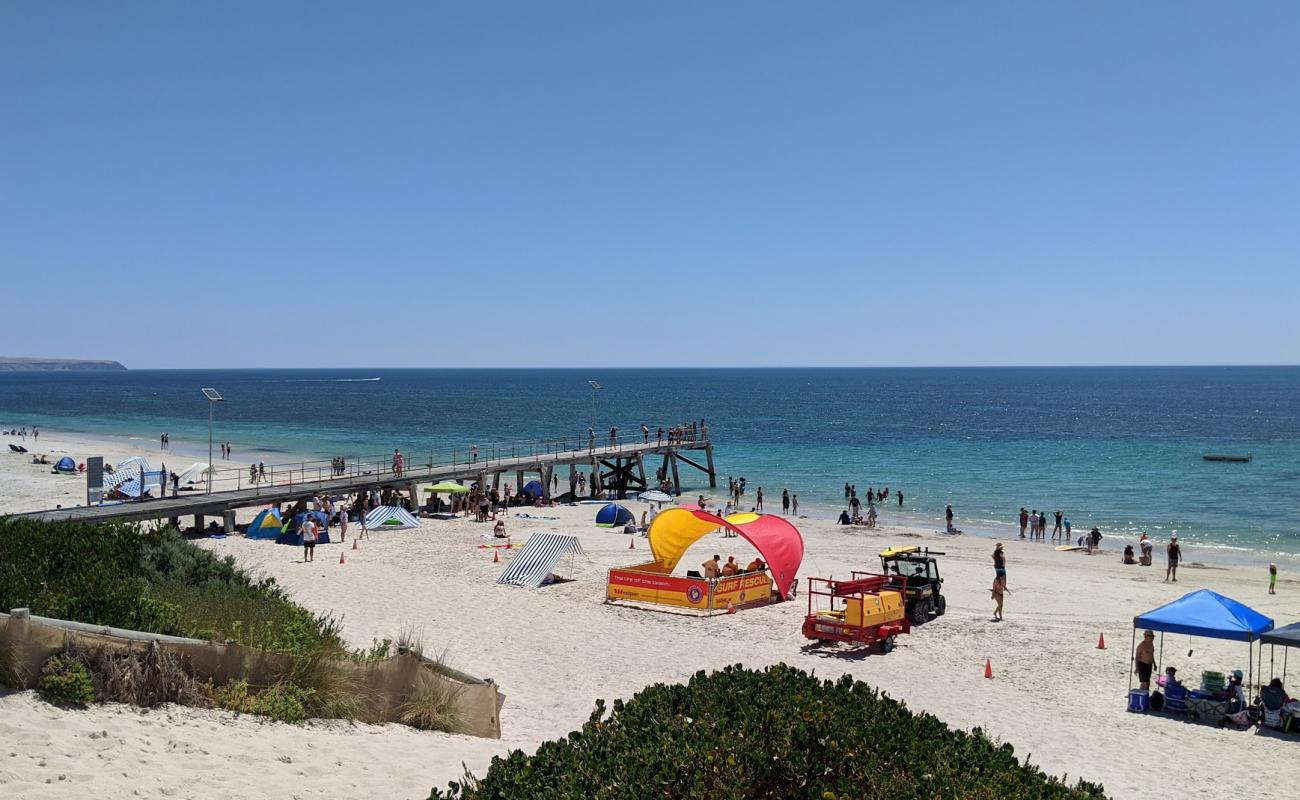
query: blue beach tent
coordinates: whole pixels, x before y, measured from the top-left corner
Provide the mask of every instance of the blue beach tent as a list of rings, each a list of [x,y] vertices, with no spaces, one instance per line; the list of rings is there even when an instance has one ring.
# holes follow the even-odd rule
[[[76,463],[70,456],[64,456],[54,465],[54,471],[61,474],[74,474],[76,471]]]
[[[1239,602],[1207,589],[1201,589],[1134,618],[1134,626],[1161,632],[1180,633],[1195,636],[1252,642],[1275,627],[1273,620]]]
[[[532,480],[525,484],[522,489],[523,493],[533,498],[541,498],[544,494],[544,488],[540,482],[536,480]]]
[[[248,527],[245,536],[251,539],[278,539],[282,532],[283,524],[281,517],[277,509],[273,508],[268,508],[259,513]]]
[[[1246,605],[1207,589],[1200,589],[1134,618],[1133,640],[1135,644],[1137,630],[1141,628],[1159,632],[1161,636],[1161,652],[1163,648],[1163,634],[1168,633],[1246,642],[1250,648],[1250,674],[1253,682],[1254,651],[1252,643],[1274,628],[1274,621]],[[1163,663],[1162,652],[1156,663]],[[1130,689],[1132,681],[1132,670],[1130,670]]]
[[[604,506],[596,515],[596,525],[603,527],[620,527],[633,522],[634,516],[631,511],[620,505],[611,503]]]
[[[328,517],[323,511],[311,511],[295,514],[289,524],[283,528],[277,539],[277,543],[301,546],[303,542],[299,529],[305,516],[309,513],[316,520],[318,532],[317,544],[330,544],[330,539],[328,529]]]

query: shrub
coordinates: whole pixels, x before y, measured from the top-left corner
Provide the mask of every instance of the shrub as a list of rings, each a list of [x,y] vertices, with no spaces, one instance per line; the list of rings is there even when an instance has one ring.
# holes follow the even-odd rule
[[[195,679],[178,656],[162,649],[156,641],[127,651],[105,646],[84,647],[78,644],[74,637],[65,637],[65,654],[85,665],[92,679],[95,696],[101,701],[121,702],[150,708],[167,702],[194,706],[202,701]]]
[[[59,705],[72,705],[83,706],[96,701],[91,675],[85,665],[71,656],[57,655],[47,660],[43,667],[37,688],[38,693],[48,702]]]
[[[315,692],[287,682],[280,682],[259,692],[252,689],[246,681],[238,680],[217,688],[209,682],[198,688],[213,706],[242,713],[266,716],[282,722],[299,723],[311,716],[310,710],[315,698]]]
[[[1011,746],[992,743],[981,731],[954,731],[930,714],[914,715],[902,704],[846,676],[835,682],[823,681],[784,664],[758,672],[735,666],[712,674],[698,673],[685,685],[652,685],[625,702],[616,701],[607,717],[604,701],[598,701],[588,723],[566,738],[542,744],[532,757],[515,750],[505,758],[495,758],[481,782],[470,776],[430,795],[431,800],[490,800],[519,797],[578,798],[707,797],[713,800],[748,798],[889,798],[893,800],[993,800],[997,798],[1104,798],[1102,787],[1082,782],[1070,787],[1017,760]]]

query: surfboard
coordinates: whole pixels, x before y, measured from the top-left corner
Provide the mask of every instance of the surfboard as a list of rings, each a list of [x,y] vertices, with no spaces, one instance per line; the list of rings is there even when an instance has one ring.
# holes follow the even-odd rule
[[[1074,545],[1060,545],[1055,547],[1056,550],[1064,552],[1067,551],[1071,551],[1086,550],[1086,546]]]

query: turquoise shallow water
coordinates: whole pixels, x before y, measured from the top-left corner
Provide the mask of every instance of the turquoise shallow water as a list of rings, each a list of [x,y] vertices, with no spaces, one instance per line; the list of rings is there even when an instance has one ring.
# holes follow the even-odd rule
[[[1300,503],[1300,367],[1152,368],[635,370],[329,370],[134,371],[122,373],[19,373],[0,375],[0,428],[37,425],[104,435],[136,436],[152,442],[165,430],[177,444],[206,442],[207,405],[197,389],[215,385],[228,399],[218,407],[217,438],[231,440],[236,448],[305,456],[376,454],[399,447],[414,453],[524,440],[584,435],[593,413],[588,378],[601,380],[595,412],[598,430],[617,424],[626,431],[703,416],[710,426],[722,475],[744,476],[776,500],[784,487],[798,493],[804,510],[829,514],[843,502],[843,483],[904,490],[909,519],[939,520],[945,502],[954,504],[961,524],[993,530],[1012,523],[1019,507],[1064,509],[1077,529],[1098,525],[1110,535],[1146,530],[1159,539],[1174,531],[1192,546],[1300,554],[1294,514]],[[1200,457],[1207,451],[1253,452],[1250,464],[1210,463]],[[681,475],[688,489],[701,483],[686,469]]]

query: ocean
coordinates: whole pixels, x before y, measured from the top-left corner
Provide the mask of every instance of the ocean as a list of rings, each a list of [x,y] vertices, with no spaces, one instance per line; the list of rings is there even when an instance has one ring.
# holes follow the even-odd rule
[[[1097,524],[1107,536],[1131,537],[1143,529],[1159,541],[1175,531],[1188,545],[1250,554],[1300,555],[1295,511],[1300,505],[1300,367],[1085,368],[426,370],[145,370],[113,373],[0,373],[0,427],[38,426],[103,436],[135,437],[151,443],[168,431],[175,449],[206,452],[208,404],[199,389],[214,386],[226,398],[216,409],[216,439],[231,441],[236,454],[254,450],[284,459],[381,454],[399,446],[415,460],[432,448],[442,460],[450,451],[547,439],[583,437],[594,417],[598,433],[615,424],[624,432],[704,418],[715,443],[720,480],[744,475],[751,490],[761,486],[772,504],[786,487],[799,495],[802,513],[833,515],[843,505],[843,483],[905,492],[904,518],[940,528],[944,504],[951,503],[964,530],[1006,533],[1021,507],[1064,510],[1077,534]],[[1251,463],[1207,463],[1201,456],[1208,451],[1253,453]],[[704,488],[701,474],[683,466],[685,489]],[[590,378],[601,382],[594,406]],[[891,501],[884,521],[899,513]]]

